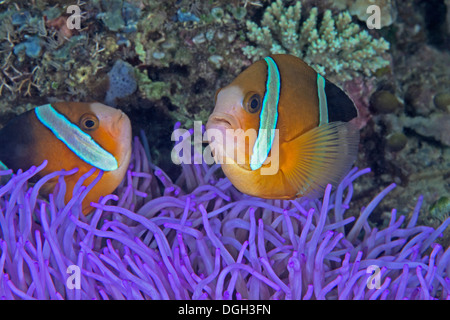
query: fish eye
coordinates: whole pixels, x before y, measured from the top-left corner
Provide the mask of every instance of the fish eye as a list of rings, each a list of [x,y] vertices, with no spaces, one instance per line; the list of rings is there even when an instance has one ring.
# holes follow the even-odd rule
[[[90,131],[97,129],[99,124],[99,121],[97,117],[91,114],[85,114],[81,117],[80,124],[81,128],[85,130]]]
[[[261,107],[261,96],[257,93],[252,92],[248,94],[244,100],[244,107],[247,111],[251,113],[255,113],[259,111]]]

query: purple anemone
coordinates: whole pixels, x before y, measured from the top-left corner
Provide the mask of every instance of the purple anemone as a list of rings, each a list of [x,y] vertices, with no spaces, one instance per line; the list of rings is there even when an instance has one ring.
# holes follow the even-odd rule
[[[139,141],[135,139],[132,160],[126,177],[115,194],[104,197],[95,207],[95,212],[87,217],[81,214],[81,201],[89,188],[81,186],[82,178],[69,203],[64,205],[64,176],[72,172],[57,172],[43,178],[33,186],[27,181],[46,164],[13,175],[0,189],[0,297],[6,299],[450,299],[450,251],[435,242],[450,224],[450,217],[437,229],[416,225],[422,200],[418,200],[410,219],[398,215],[392,210],[389,224],[382,231],[370,226],[368,218],[378,204],[396,185],[388,186],[362,209],[358,218],[343,216],[352,205],[353,181],[370,170],[353,169],[334,192],[328,185],[322,200],[298,199],[294,201],[266,200],[240,194],[227,179],[216,177],[217,165],[209,166],[202,164],[182,165],[182,174],[173,182],[165,173],[147,160],[146,153]],[[39,187],[54,175],[59,175],[59,190],[45,199],[38,198]],[[9,171],[2,171],[0,175],[9,175]]]

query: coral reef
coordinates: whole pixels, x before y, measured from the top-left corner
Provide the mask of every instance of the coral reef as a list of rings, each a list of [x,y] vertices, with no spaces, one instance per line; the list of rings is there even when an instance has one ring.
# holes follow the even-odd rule
[[[434,103],[436,107],[437,108],[448,113],[450,113],[450,92],[442,92],[437,94],[436,94],[434,98]]]
[[[450,146],[450,114],[444,114],[434,113],[427,117],[402,117],[401,121],[404,127],[408,128],[421,135],[425,137],[430,137],[440,142],[446,146]]]
[[[373,108],[375,112],[382,113],[391,113],[396,111],[402,107],[401,103],[398,100],[396,96],[392,93],[386,90],[381,90],[374,93],[371,97],[371,105]]]
[[[130,95],[136,91],[137,87],[137,82],[135,78],[134,69],[130,64],[125,62],[122,60],[117,60],[108,74],[109,83],[109,87],[106,93],[105,102],[108,105],[112,106],[116,106],[116,99],[124,98]]]
[[[430,216],[440,221],[444,221],[449,217],[450,213],[450,198],[448,197],[440,197],[430,208]]]
[[[405,147],[407,143],[407,139],[406,135],[401,132],[397,132],[390,134],[387,138],[386,146],[390,152],[398,152],[400,151]]]
[[[430,213],[433,204],[440,198],[450,195],[450,161],[449,163],[450,151],[446,144],[446,138],[436,131],[445,131],[448,125],[444,125],[448,112],[443,104],[435,105],[435,97],[444,96],[450,85],[449,65],[450,61],[450,53],[445,45],[447,37],[437,37],[444,34],[435,26],[441,23],[442,1],[433,2],[435,6],[425,0],[414,2],[403,2],[398,7],[398,16],[395,23],[378,31],[392,44],[390,52],[392,56],[391,73],[378,72],[371,81],[374,91],[366,92],[369,96],[376,92],[386,91],[394,95],[400,104],[396,109],[384,114],[371,106],[364,118],[369,120],[361,131],[361,153],[357,165],[372,167],[374,176],[373,186],[395,181],[399,185],[386,199],[387,205],[406,206],[410,199],[421,193],[424,197],[423,207],[425,211],[419,218],[420,222],[435,227],[441,222]],[[392,148],[391,137],[405,136],[407,140],[402,149]],[[363,99],[367,99],[367,95],[357,95],[356,103]],[[371,190],[371,186],[361,186],[361,190]],[[380,219],[387,223],[385,217],[380,216]]]
[[[23,42],[15,46],[13,51],[16,56],[18,56],[24,49],[26,56],[27,56],[31,58],[36,58],[40,56],[42,43],[39,37],[35,36],[31,37],[26,37],[26,41]]]
[[[266,8],[259,27],[254,21],[247,21],[247,27],[249,31],[247,35],[250,40],[256,43],[256,46],[247,46],[243,48],[244,53],[253,60],[258,60],[270,54],[287,53],[300,57],[322,75],[338,74],[341,80],[348,80],[360,74],[370,76],[377,70],[389,65],[389,60],[382,57],[389,48],[389,43],[382,38],[378,39],[373,38],[366,30],[361,30],[359,26],[353,23],[349,12],[342,12],[333,18],[331,10],[326,10],[320,22],[318,9],[314,7],[310,11],[308,17],[302,21],[302,5],[300,1],[289,7],[284,7],[284,1],[278,0]]]
[[[103,74],[99,71],[108,67],[109,61],[117,51],[101,46],[107,43],[108,37],[99,36],[99,23],[92,19],[93,11],[84,12],[81,18],[83,28],[79,30],[67,28],[67,22],[68,16],[65,12],[66,7],[54,6],[47,8],[42,3],[40,7],[34,7],[26,2],[1,4],[3,10],[0,14],[0,56],[2,63],[0,67],[0,92],[2,96],[1,114],[5,115],[21,113],[24,105],[31,101],[37,105],[48,102],[48,98],[66,100],[74,99],[81,100],[96,96],[96,90],[91,88]],[[98,35],[91,36],[90,32]]]
[[[41,181],[30,187],[26,183],[42,166],[13,176],[0,190],[0,296],[9,299],[386,299],[450,299],[449,273],[450,251],[434,242],[450,223],[449,217],[436,229],[416,225],[422,200],[418,201],[407,222],[404,216],[397,216],[395,208],[390,211],[390,221],[386,228],[379,230],[370,226],[369,217],[383,199],[396,185],[392,183],[362,209],[359,218],[345,217],[346,211],[353,207],[353,181],[369,171],[353,169],[333,194],[329,185],[322,200],[271,201],[245,196],[236,191],[227,179],[217,179],[214,173],[219,166],[208,167],[204,164],[184,165],[182,173],[175,184],[158,168],[147,161],[144,149],[135,138],[133,157],[127,177],[119,188],[118,195],[107,196],[94,206],[98,209],[88,219],[81,214],[80,203],[86,192],[85,187],[78,188],[69,204],[64,207],[61,192],[53,194],[48,202],[36,198]],[[55,172],[61,175],[60,184],[63,190],[65,172]]]
[[[142,16],[146,18],[139,20],[136,35],[132,40],[139,63],[137,67],[139,91],[143,97],[151,101],[155,107],[175,121],[180,121],[185,127],[192,127],[194,120],[206,121],[211,110],[212,104],[211,99],[216,89],[232,79],[244,66],[248,66],[249,62],[242,58],[241,47],[244,43],[236,28],[244,23],[244,8],[232,5],[221,7],[219,3],[213,7],[209,4],[204,4],[201,11],[196,5],[185,6],[178,7],[162,6],[149,11],[145,10]],[[220,73],[225,76],[220,79],[216,76]],[[170,19],[175,20],[169,24]]]

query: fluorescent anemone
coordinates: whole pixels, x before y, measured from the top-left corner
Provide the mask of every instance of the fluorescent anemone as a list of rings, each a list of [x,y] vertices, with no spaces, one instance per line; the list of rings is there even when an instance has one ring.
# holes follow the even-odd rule
[[[146,153],[139,141],[135,139],[132,160],[126,177],[114,195],[105,196],[95,207],[95,212],[86,218],[81,211],[82,199],[89,189],[80,184],[75,188],[72,200],[64,206],[65,185],[63,177],[72,172],[56,172],[45,177],[32,186],[27,181],[46,164],[15,174],[0,189],[0,298],[9,299],[450,299],[450,280],[448,274],[450,250],[434,242],[450,224],[450,217],[437,229],[416,225],[422,198],[417,203],[408,222],[393,209],[389,224],[382,231],[370,226],[368,218],[378,204],[396,186],[392,183],[362,209],[358,218],[343,216],[353,206],[353,181],[371,170],[353,169],[334,192],[328,185],[321,201],[302,198],[294,201],[265,200],[240,194],[227,179],[215,178],[219,165],[183,164],[182,173],[174,182],[161,170],[147,160]],[[56,175],[60,175],[58,189],[46,200],[38,198],[38,191],[44,182]],[[10,175],[9,171],[1,171],[1,175]]]

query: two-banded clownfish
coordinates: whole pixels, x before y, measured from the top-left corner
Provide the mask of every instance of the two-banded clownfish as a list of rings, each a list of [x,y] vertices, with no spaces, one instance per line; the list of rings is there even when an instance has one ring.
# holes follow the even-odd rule
[[[225,174],[237,189],[246,194],[269,199],[291,199],[303,196],[316,197],[322,195],[327,184],[337,185],[349,171],[356,157],[359,141],[359,131],[350,121],[357,117],[358,113],[354,103],[343,91],[316,72],[299,58],[289,55],[273,55],[255,63],[238,75],[232,83],[216,92],[215,107],[206,126],[208,139],[216,161],[220,163]]]
[[[100,169],[104,171],[103,176],[87,195],[83,201],[83,213],[87,214],[94,209],[89,202],[97,202],[100,197],[113,192],[122,180],[126,172],[131,156],[131,125],[128,116],[119,110],[99,103],[60,102],[51,104],[42,105],[22,114],[8,122],[0,131],[0,163],[15,172],[19,169],[26,170],[33,166],[38,166],[46,159],[49,164],[34,178],[39,178],[49,173],[64,169],[68,171],[74,168],[80,169],[75,173],[65,177],[66,189],[65,200],[66,204],[71,198],[74,187],[80,177],[94,167],[98,169],[82,184],[87,186],[99,175]],[[52,179],[41,188],[40,192],[43,196],[51,192],[58,181],[58,177]]]

